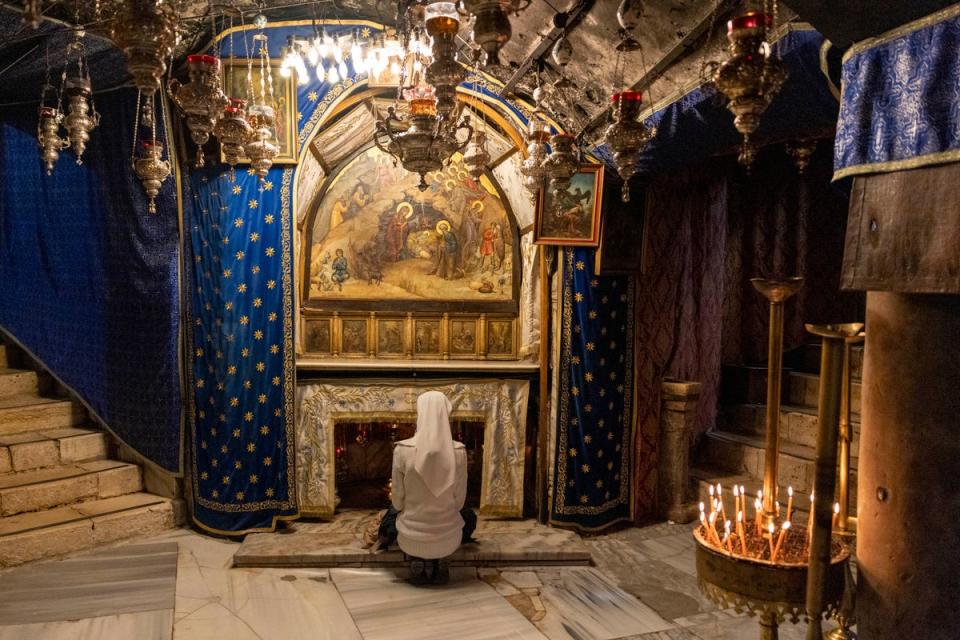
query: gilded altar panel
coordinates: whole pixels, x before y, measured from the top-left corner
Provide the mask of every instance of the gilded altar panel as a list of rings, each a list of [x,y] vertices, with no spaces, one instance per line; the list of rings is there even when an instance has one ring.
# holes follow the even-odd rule
[[[529,382],[516,380],[439,380],[418,382],[377,380],[351,384],[333,381],[321,381],[299,385],[297,391],[298,412],[297,433],[297,490],[301,515],[332,517],[337,505],[335,473],[334,429],[338,422],[358,419],[415,421],[417,397],[425,391],[436,390],[445,394],[453,403],[452,419],[483,421],[485,425],[480,514],[489,516],[521,517],[523,509],[525,437]]]

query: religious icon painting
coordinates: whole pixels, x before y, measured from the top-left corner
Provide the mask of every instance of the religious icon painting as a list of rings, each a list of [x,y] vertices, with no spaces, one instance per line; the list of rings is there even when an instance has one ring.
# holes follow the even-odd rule
[[[375,147],[362,150],[331,173],[316,205],[306,219],[303,238],[305,257],[302,296],[304,309],[396,313],[400,311],[436,315],[447,313],[516,313],[519,304],[520,274],[519,235],[505,196],[487,176],[474,181],[457,153],[443,169],[426,174],[428,190],[419,190],[419,176],[395,165],[394,159]]]
[[[477,327],[477,317],[469,318],[451,318],[450,322],[449,341],[449,353],[452,358],[476,358],[478,350],[478,342],[476,333]]]
[[[486,339],[487,357],[491,359],[510,359],[514,357],[515,351],[515,345],[514,322],[512,319],[488,319],[487,324],[487,335]]]
[[[367,322],[367,318],[342,318],[341,343],[341,354],[347,356],[368,356]]]
[[[419,318],[414,320],[414,355],[417,357],[438,357],[441,353],[441,322],[440,318],[430,319],[421,319]]]
[[[271,60],[270,65],[273,97],[272,104],[274,111],[276,137],[275,141],[279,148],[279,154],[272,160],[275,165],[296,164],[298,159],[297,137],[297,96],[293,74],[285,78],[280,74],[281,60]],[[238,58],[233,60],[227,59],[223,60],[224,91],[228,96],[247,99],[250,92],[248,85],[248,69],[247,62]],[[252,83],[257,97],[259,98],[261,83],[261,71],[256,63],[249,71],[252,75]],[[269,81],[265,85],[267,96],[267,103],[271,102]],[[241,156],[241,164],[249,163],[249,159]],[[247,109],[250,105],[248,100]]]
[[[324,319],[320,320],[310,320],[305,323],[305,335],[303,348],[305,353],[313,353],[321,355],[329,355],[331,350],[331,342],[330,319]]]
[[[377,330],[377,336],[376,340],[378,357],[396,358],[406,355],[404,335],[404,320],[401,316],[392,318],[377,318],[376,324]]]
[[[567,188],[561,191],[554,191],[549,188],[540,189],[534,229],[534,242],[538,244],[565,246],[597,246],[599,242],[601,217],[603,182],[603,166],[598,164],[584,164],[571,179]]]

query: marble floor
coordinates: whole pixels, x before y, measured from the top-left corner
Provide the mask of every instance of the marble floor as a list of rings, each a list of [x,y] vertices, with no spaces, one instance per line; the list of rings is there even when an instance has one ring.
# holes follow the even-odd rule
[[[405,571],[398,567],[297,568],[233,567],[233,557],[241,545],[184,529],[60,561],[41,562],[0,573],[0,640],[215,640],[388,640],[745,640],[760,637],[756,620],[715,607],[698,592],[689,526],[663,524],[582,539],[594,559],[594,566],[454,567],[451,584],[445,587],[415,587],[405,582]],[[785,624],[779,636],[785,640],[802,640],[806,628]]]
[[[363,534],[375,520],[376,511],[352,510],[338,514],[334,520],[327,522],[295,522],[285,534],[252,534],[247,536],[234,556],[234,566],[243,567],[404,567],[403,555],[396,546],[374,554],[362,545]],[[480,517],[474,536],[478,542],[461,546],[451,557],[451,566],[570,565],[590,565],[590,553],[578,535],[572,532],[538,524],[535,520],[497,520]]]

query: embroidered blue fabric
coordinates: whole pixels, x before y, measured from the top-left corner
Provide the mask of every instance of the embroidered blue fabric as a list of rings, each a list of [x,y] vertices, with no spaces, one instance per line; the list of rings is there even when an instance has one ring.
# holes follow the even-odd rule
[[[960,159],[960,67],[956,64],[960,50],[960,8],[954,7],[907,26],[895,33],[854,48],[844,61],[842,99],[835,144],[834,177],[889,171]]]

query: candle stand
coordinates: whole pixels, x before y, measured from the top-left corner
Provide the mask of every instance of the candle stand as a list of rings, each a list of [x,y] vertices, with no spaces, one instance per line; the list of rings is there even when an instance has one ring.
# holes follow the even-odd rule
[[[792,522],[794,497],[792,487],[784,510],[778,495],[778,467],[783,328],[783,303],[799,290],[802,278],[792,278],[784,281],[753,279],[752,283],[770,302],[769,348],[764,478],[763,489],[752,502],[754,516],[748,517],[748,501],[743,485],[732,488],[733,508],[727,511],[728,501],[720,484],[710,488],[710,505],[700,504],[700,526],[694,532],[699,585],[704,594],[718,606],[760,617],[760,640],[778,640],[780,624],[786,621],[798,623],[803,615],[814,616],[818,632],[820,617],[836,615],[844,595],[849,563],[849,549],[841,538],[830,536],[830,510],[833,503],[833,482],[826,486],[826,496],[811,496],[810,519],[805,527]],[[821,374],[821,426],[818,435],[818,453],[833,442],[832,464],[835,471],[840,382],[840,364],[835,373]],[[837,400],[825,403],[829,415],[825,415],[823,399],[828,396]],[[827,529],[821,527],[824,508],[827,514]],[[816,585],[816,592],[811,596],[807,584]],[[824,435],[831,428],[833,433],[832,440]],[[832,355],[830,363],[843,361]],[[818,481],[821,462],[818,455]]]

